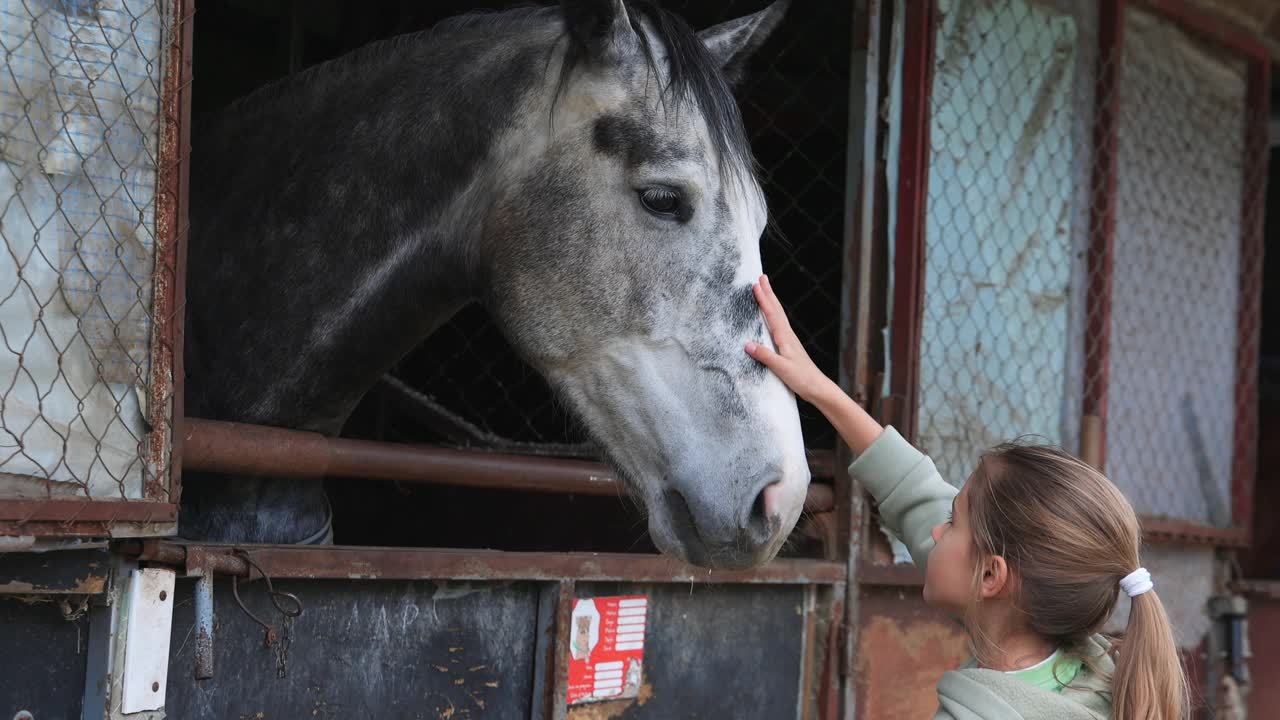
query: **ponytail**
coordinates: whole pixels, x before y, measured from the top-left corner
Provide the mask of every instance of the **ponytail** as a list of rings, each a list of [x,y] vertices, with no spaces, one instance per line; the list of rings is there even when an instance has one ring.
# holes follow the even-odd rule
[[[1115,664],[1111,677],[1112,716],[1118,720],[1182,720],[1189,717],[1189,691],[1172,628],[1160,599],[1152,590],[1151,574],[1140,565],[1141,533],[1139,521],[1126,497],[1103,474],[1057,447],[1010,442],[987,452],[968,483],[968,515],[973,544],[982,558],[1001,554],[1019,575],[1019,607],[1025,609],[1030,630],[1061,645],[1081,647],[1111,619],[1121,592],[1132,599],[1125,637],[1113,645]],[[976,650],[984,650],[985,639],[973,608],[966,623]],[[1085,652],[1084,662],[1097,672],[1104,672]]]
[[[1128,720],[1180,720],[1190,717],[1189,691],[1170,622],[1162,603],[1153,590],[1133,597],[1124,638],[1120,645],[1112,682],[1113,704],[1113,717]]]

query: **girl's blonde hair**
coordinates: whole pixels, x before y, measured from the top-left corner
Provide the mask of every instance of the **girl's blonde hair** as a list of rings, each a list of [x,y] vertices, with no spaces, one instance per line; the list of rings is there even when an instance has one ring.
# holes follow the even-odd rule
[[[1017,607],[1025,613],[1030,629],[1065,648],[1077,648],[1089,637],[1098,632],[1113,612],[1120,593],[1119,580],[1140,567],[1139,553],[1141,534],[1136,514],[1125,497],[1102,473],[1056,447],[1015,442],[997,446],[984,455],[968,486],[968,508],[973,541],[981,559],[1001,555],[1018,579]],[[1123,642],[1119,644],[1112,684],[1113,717],[1129,720],[1176,720],[1189,716],[1189,691],[1170,623],[1159,597],[1151,591],[1133,598]],[[977,658],[989,657],[993,646],[976,623],[977,592],[967,622]]]

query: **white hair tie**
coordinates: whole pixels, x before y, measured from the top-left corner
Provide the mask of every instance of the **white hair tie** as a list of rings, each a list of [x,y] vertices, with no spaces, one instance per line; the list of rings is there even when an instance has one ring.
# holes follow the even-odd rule
[[[1128,596],[1132,598],[1152,590],[1154,586],[1149,571],[1141,567],[1120,580],[1120,585],[1122,589]]]

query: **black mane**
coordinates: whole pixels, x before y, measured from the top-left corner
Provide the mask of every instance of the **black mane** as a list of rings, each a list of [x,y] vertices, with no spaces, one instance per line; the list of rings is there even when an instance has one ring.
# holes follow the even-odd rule
[[[668,84],[663,90],[664,100],[671,101],[676,109],[692,105],[703,113],[716,154],[723,170],[734,172],[748,171],[754,173],[755,163],[738,105],[718,62],[710,53],[696,33],[683,18],[647,0],[631,0],[626,3],[630,22],[642,44],[648,69],[655,74],[661,74],[656,55],[643,28],[643,21],[647,20],[649,28],[666,50],[668,65]],[[432,28],[429,33],[465,32],[471,30],[507,30],[561,19],[560,9],[555,6],[535,6],[492,12],[473,12],[445,19]],[[559,75],[561,89],[584,59],[584,48],[571,41]]]
[[[647,0],[631,0],[626,3],[630,21],[640,39],[649,71],[661,75],[655,50],[650,44],[650,35],[642,30],[644,20],[666,51],[668,80],[662,99],[676,109],[695,106],[703,114],[722,172],[754,174],[756,167],[739,108],[720,66],[694,31],[683,18]],[[346,71],[367,63],[381,63],[417,45],[433,42],[438,36],[483,32],[504,32],[542,26],[562,19],[559,6],[532,6],[496,11],[477,11],[443,19],[428,30],[410,33],[372,43],[338,58],[321,63],[265,86],[235,101],[222,112],[242,111],[278,95],[296,84],[311,84],[334,72]],[[561,90],[585,58],[583,48],[571,41],[559,74]]]
[[[713,57],[696,33],[683,18],[646,1],[629,4],[641,12],[667,49],[669,82],[666,92],[675,100],[676,106],[691,103],[700,109],[707,124],[712,143],[724,171],[755,173],[755,163],[738,104],[717,60]],[[642,42],[650,69],[656,72],[656,62],[645,33],[640,32],[637,21],[632,19]]]

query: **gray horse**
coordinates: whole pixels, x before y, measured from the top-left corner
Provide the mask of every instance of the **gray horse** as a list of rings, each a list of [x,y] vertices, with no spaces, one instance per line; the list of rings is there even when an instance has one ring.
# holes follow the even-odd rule
[[[771,342],[749,288],[761,273],[759,242],[768,214],[731,86],[749,56],[781,20],[784,2],[697,33],[669,12],[637,0],[566,0],[557,7],[458,17],[427,31],[380,42],[257,91],[227,108],[197,137],[193,168],[186,338],[186,402],[189,415],[337,434],[357,403],[390,367],[469,302],[480,302],[525,361],[543,375],[647,509],[651,538],[664,553],[710,567],[748,567],[773,558],[800,515],[809,478],[795,399],[777,379],[743,353],[746,341]],[[185,483],[180,529],[183,537],[226,542],[294,543],[322,538],[331,512],[320,482],[192,476]]]

